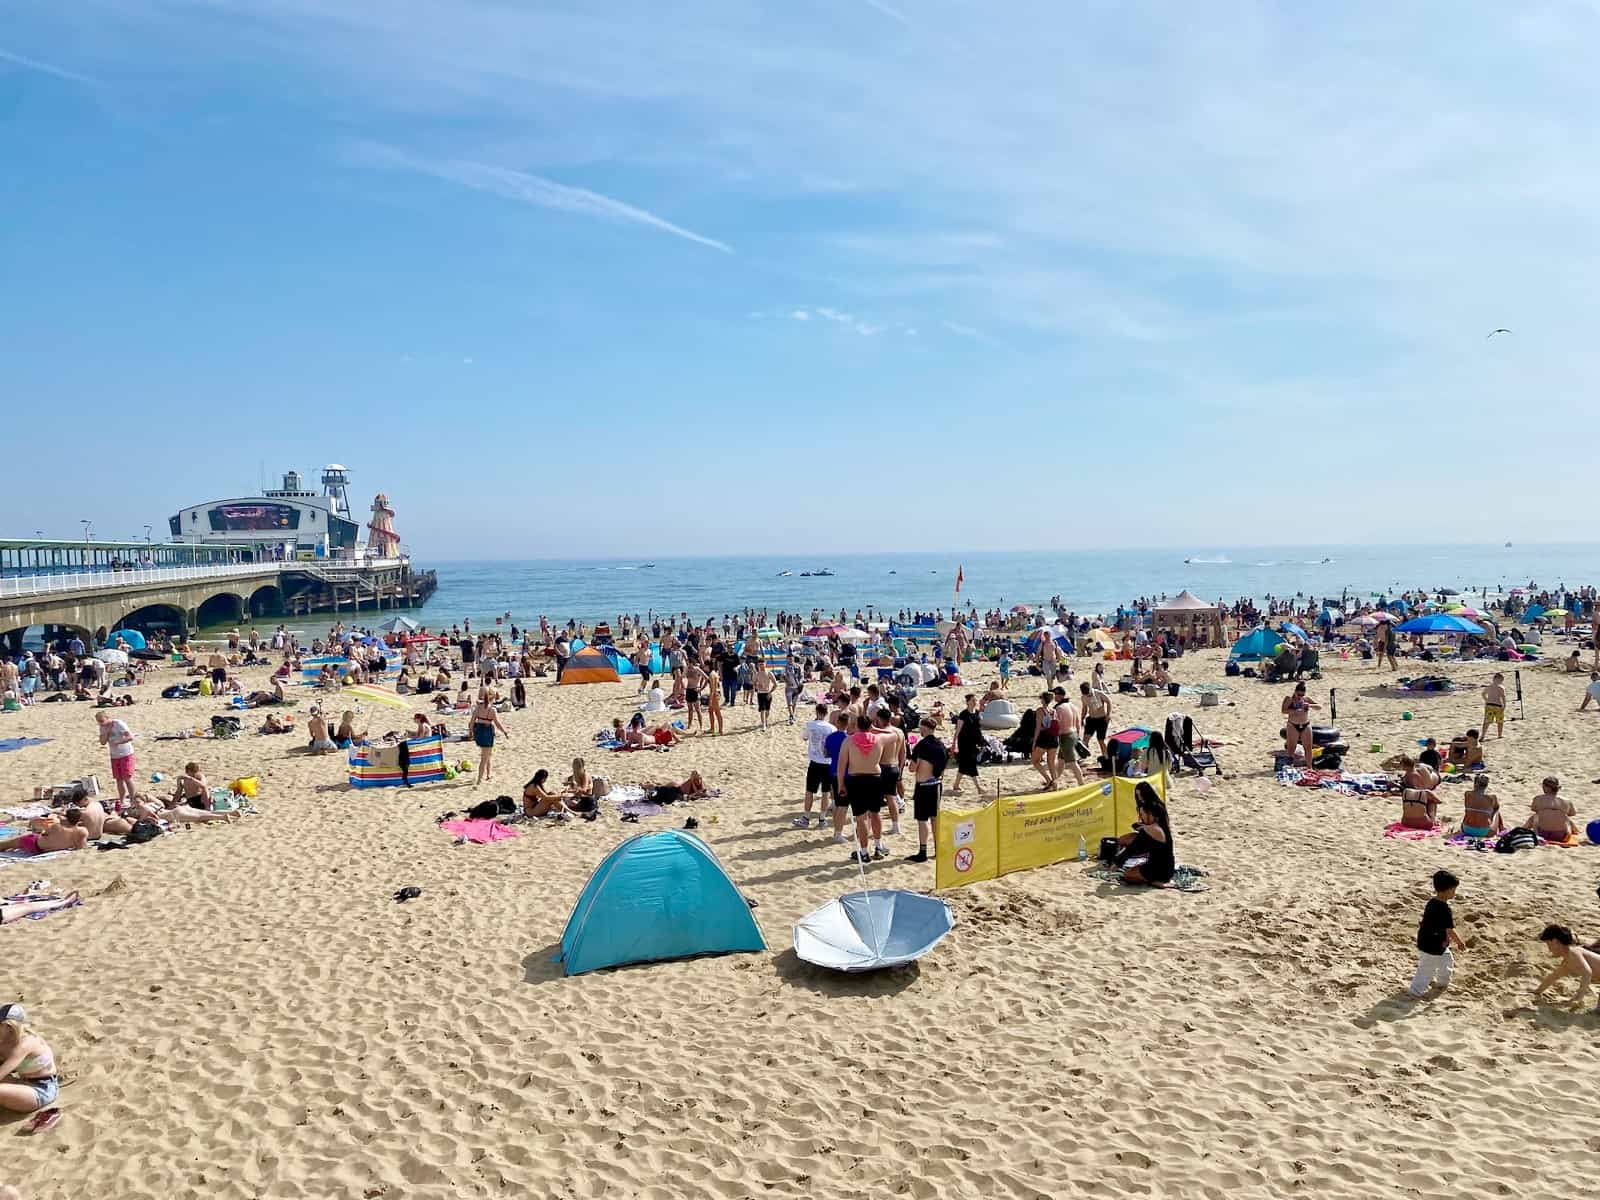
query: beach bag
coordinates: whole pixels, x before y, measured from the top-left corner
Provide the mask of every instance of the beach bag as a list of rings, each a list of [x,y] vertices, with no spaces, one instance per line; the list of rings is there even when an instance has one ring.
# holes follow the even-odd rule
[[[1497,840],[1494,847],[1496,852],[1505,853],[1512,853],[1519,850],[1537,848],[1538,844],[1538,837],[1533,831],[1519,827],[1503,833]]]
[[[1118,840],[1113,837],[1104,837],[1100,839],[1098,853],[1098,862],[1113,862],[1119,849]]]
[[[142,844],[161,836],[161,828],[153,822],[141,819],[134,824],[125,837],[125,841],[129,844]]]

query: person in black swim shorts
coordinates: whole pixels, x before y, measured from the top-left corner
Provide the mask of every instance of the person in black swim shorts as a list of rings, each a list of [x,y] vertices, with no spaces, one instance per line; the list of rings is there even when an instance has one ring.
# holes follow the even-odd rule
[[[933,835],[942,787],[942,776],[948,764],[948,751],[935,734],[935,726],[932,718],[924,718],[919,725],[920,737],[911,754],[915,772],[915,783],[912,797],[914,818],[917,822],[919,845],[917,853],[908,857],[908,861],[923,862],[928,860],[928,847]]]

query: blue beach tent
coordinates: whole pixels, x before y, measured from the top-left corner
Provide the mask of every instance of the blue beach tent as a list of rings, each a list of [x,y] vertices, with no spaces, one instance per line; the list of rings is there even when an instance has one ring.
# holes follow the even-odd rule
[[[1043,642],[1046,631],[1041,629],[1033,632],[1024,642],[1024,648],[1028,654],[1037,654]],[[1073,644],[1070,638],[1058,630],[1053,630],[1053,639],[1060,651],[1069,654],[1073,653]]]
[[[639,673],[628,652],[611,644],[607,644],[597,648],[611,660],[619,675],[635,675]],[[650,668],[652,675],[664,674],[664,663],[657,643],[651,642]],[[577,642],[573,642],[574,654],[579,647]]]
[[[679,829],[637,835],[621,844],[597,867],[582,891],[561,938],[561,959],[567,976],[627,964],[711,954],[763,951],[767,945],[746,901],[710,848],[696,836]]]
[[[1252,661],[1272,657],[1283,643],[1281,636],[1272,630],[1263,627],[1256,629],[1237,640],[1230,651],[1230,659],[1242,661]]]

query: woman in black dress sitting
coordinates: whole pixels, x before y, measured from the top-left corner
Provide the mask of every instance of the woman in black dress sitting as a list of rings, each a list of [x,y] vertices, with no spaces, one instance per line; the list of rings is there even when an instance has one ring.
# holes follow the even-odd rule
[[[1175,869],[1175,859],[1167,807],[1149,783],[1141,781],[1135,791],[1138,818],[1133,832],[1121,836],[1115,862],[1122,870],[1122,882],[1130,884],[1165,885],[1172,880]]]

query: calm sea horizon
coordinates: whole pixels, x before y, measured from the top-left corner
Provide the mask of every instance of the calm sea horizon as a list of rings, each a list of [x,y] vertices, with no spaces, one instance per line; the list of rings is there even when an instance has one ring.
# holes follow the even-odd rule
[[[1419,587],[1476,592],[1536,584],[1541,587],[1577,586],[1600,579],[1600,545],[1586,542],[1515,545],[1228,547],[1061,551],[960,551],[929,553],[693,557],[432,561],[417,557],[418,566],[438,569],[439,588],[426,604],[407,614],[434,629],[469,619],[482,628],[508,613],[519,624],[539,619],[613,620],[621,614],[683,613],[702,619],[751,607],[809,614],[812,609],[950,610],[957,570],[964,572],[960,601],[985,609],[1023,603],[1037,605],[1059,594],[1069,608],[1082,614],[1107,613],[1142,596],[1172,595],[1186,588],[1207,600],[1294,596],[1338,597],[1347,592],[1363,598]],[[326,629],[331,615],[294,619],[297,630]],[[801,571],[832,570],[832,576],[803,578]],[[362,613],[361,624],[376,622],[375,614]]]

